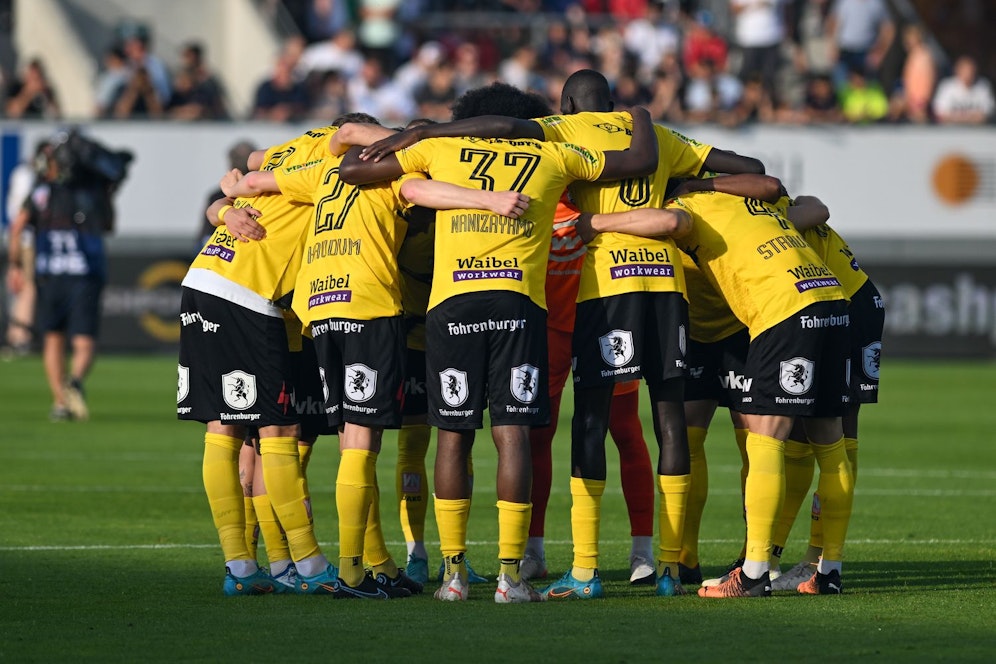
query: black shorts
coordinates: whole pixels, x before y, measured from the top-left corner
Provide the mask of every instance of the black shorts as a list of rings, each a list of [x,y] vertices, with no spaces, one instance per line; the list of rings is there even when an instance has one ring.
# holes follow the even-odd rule
[[[40,276],[37,280],[37,296],[36,315],[37,325],[40,332],[62,332],[69,336],[87,336],[96,338],[99,332],[101,295],[104,283],[100,277],[74,276],[57,275],[59,276]]]
[[[205,422],[219,420],[226,425],[289,426],[299,421],[291,399],[294,383],[285,325],[282,318],[270,316],[235,305],[218,297],[185,287],[182,291],[180,320],[181,326],[177,397],[177,414],[179,419]]]
[[[325,411],[331,424],[346,422],[370,427],[397,428],[401,426],[402,383],[404,378],[405,338],[401,316],[367,320],[337,318],[325,319],[312,323],[311,330],[318,356],[319,372],[325,395]]]
[[[330,422],[325,412],[325,400],[314,343],[310,338],[302,337],[300,351],[292,351],[290,355],[295,387],[292,393],[292,404],[298,416],[301,427],[300,439],[307,440],[320,435],[332,435],[338,433],[338,422]]]
[[[748,414],[797,416],[802,417],[833,417],[841,415],[849,402],[847,379],[850,338],[846,300],[813,303],[750,341],[741,396],[736,410]]]
[[[475,429],[483,427],[483,409],[488,408],[492,425],[514,425],[545,426],[549,421],[548,370],[546,312],[524,295],[507,290],[455,295],[429,311],[427,318],[426,380],[429,424],[443,429]]]
[[[850,388],[851,404],[872,403],[878,402],[880,360],[885,314],[884,302],[879,292],[870,279],[852,297],[848,310],[850,314],[851,361]]]
[[[578,303],[572,347],[574,383],[576,387],[594,387],[642,378],[652,387],[668,380],[685,376],[688,321],[688,305],[682,294],[674,292],[635,292]]]
[[[426,393],[426,352],[408,347],[406,351],[406,376],[404,381],[403,392],[404,397],[402,413],[404,417],[413,417],[426,416],[428,409],[428,405]]]
[[[684,401],[710,400],[717,401],[720,406],[730,408],[739,403],[745,377],[744,370],[750,341],[748,332],[746,328],[716,342],[704,343],[690,339],[686,359],[688,370],[685,385]]]

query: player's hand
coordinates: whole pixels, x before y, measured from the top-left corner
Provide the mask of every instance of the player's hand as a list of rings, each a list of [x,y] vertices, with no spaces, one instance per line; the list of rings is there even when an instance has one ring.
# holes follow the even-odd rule
[[[365,161],[371,159],[376,162],[380,161],[386,155],[405,148],[412,145],[420,140],[418,132],[414,129],[408,129],[400,132],[380,140],[362,149],[359,155],[360,159]]]
[[[575,225],[575,231],[585,244],[589,243],[594,238],[597,233],[592,226],[592,219],[593,215],[591,213],[583,212],[579,216]]]
[[[235,168],[226,173],[220,181],[219,186],[225,195],[231,198],[234,198],[238,196],[234,193],[234,188],[242,178],[243,174],[239,169]]]
[[[6,281],[7,281],[7,288],[10,293],[15,295],[20,293],[25,284],[25,279],[23,269],[19,266],[15,265],[11,265],[8,269]]]
[[[239,241],[245,242],[263,240],[266,236],[266,229],[256,219],[262,215],[259,211],[250,207],[228,209],[225,215],[224,222],[229,233]]]
[[[530,197],[519,192],[511,191],[505,191],[501,192],[489,192],[490,203],[488,208],[497,214],[515,219],[519,218],[525,212],[529,205]]]

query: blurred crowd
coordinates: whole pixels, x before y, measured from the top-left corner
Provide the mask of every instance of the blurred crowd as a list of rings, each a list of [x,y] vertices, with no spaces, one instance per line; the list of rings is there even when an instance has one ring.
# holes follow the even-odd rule
[[[499,79],[546,96],[556,111],[563,79],[579,68],[596,68],[608,77],[619,105],[646,105],[658,121],[674,123],[715,123],[731,127],[748,123],[985,123],[993,120],[996,106],[992,86],[971,54],[942,50],[922,24],[901,19],[886,0],[403,0],[259,0],[264,10],[288,19],[295,27],[269,71],[259,81],[248,117],[280,122],[329,121],[345,112],[361,111],[398,125],[416,117],[447,120],[451,103],[466,90]],[[220,78],[210,69],[204,45],[191,42],[182,47],[172,71],[154,51],[153,35],[142,25],[126,24],[119,31],[119,40],[105,52],[96,87],[95,118],[217,120],[233,117]],[[28,61],[16,82],[8,86],[4,114],[11,118],[59,118],[58,96],[46,78],[43,61]],[[976,0],[954,0],[947,7],[976,4]]]

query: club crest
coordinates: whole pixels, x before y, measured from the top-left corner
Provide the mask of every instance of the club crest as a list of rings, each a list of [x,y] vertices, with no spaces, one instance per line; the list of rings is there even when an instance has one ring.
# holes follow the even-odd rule
[[[805,358],[797,357],[787,361],[781,362],[779,381],[781,387],[787,394],[798,395],[804,394],[811,389],[813,382],[813,376],[814,362]]]
[[[361,403],[367,401],[376,394],[378,372],[361,363],[344,366],[344,378],[346,395],[352,402]]]
[[[236,370],[222,376],[223,399],[227,405],[236,410],[246,410],[255,404],[257,397],[256,377],[241,370]]]
[[[526,404],[530,404],[536,399],[538,386],[539,372],[538,368],[529,364],[525,364],[512,368],[511,375],[510,389],[513,396],[522,403]]]
[[[443,371],[439,372],[441,397],[446,404],[451,407],[456,407],[461,405],[468,399],[469,391],[467,377],[467,373],[453,368],[448,368]]]
[[[625,330],[620,330],[616,329],[599,338],[600,349],[603,360],[609,365],[615,367],[620,367],[625,365],[632,360],[634,353],[632,332]]]

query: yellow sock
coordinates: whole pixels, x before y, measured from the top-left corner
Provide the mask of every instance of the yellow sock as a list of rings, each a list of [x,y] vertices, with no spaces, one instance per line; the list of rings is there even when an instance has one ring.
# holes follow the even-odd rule
[[[346,584],[355,587],[363,580],[364,572],[362,563],[366,528],[375,489],[375,467],[377,454],[369,450],[347,449],[342,451],[336,483],[336,501],[339,524],[340,552],[340,576]]]
[[[777,566],[789,534],[803,502],[809,494],[815,467],[815,457],[809,443],[792,440],[786,440],[785,445],[785,495],[782,508],[773,533],[772,567]]]
[[[322,554],[314,533],[310,497],[307,492],[299,460],[298,441],[293,437],[269,437],[260,439],[260,448],[265,485],[272,507],[285,534],[292,559],[298,561]]]
[[[572,477],[569,482],[572,498],[571,520],[574,551],[573,565],[575,569],[579,568],[591,570],[597,569],[599,552],[600,508],[606,482],[602,480],[595,480]]]
[[[850,463],[847,457],[843,438],[832,445],[814,445],[813,447],[820,470],[817,488],[823,532],[823,559],[831,561],[841,561],[843,557],[843,549],[852,509],[854,484]]]
[[[532,503],[517,503],[500,500],[497,501],[499,532],[499,558],[501,566],[500,572],[509,575],[514,582],[518,582],[519,578],[518,566],[519,562],[524,557],[532,511]]]
[[[253,560],[247,546],[245,535],[245,513],[243,489],[239,480],[238,455],[244,441],[240,439],[220,434],[206,433],[204,437],[204,454],[202,462],[202,477],[214,523],[217,530],[225,561],[246,560]]]
[[[307,469],[310,463],[313,448],[313,444],[302,444],[299,442],[297,447],[300,467],[301,467],[302,474],[305,478],[307,475]]]
[[[679,561],[690,569],[699,565],[699,539],[701,520],[707,498],[709,481],[707,460],[705,454],[704,445],[708,432],[706,428],[689,426],[687,430],[690,456],[691,480],[688,495]]]
[[[375,471],[373,497],[370,505],[364,539],[364,558],[373,569],[375,573],[385,573],[390,579],[398,576],[398,567],[388,551],[382,529],[380,510],[380,494]]]
[[[846,454],[851,466],[852,474],[855,485],[856,483],[858,464],[858,440],[855,438],[845,438],[844,439]]]
[[[429,494],[426,466],[426,459],[432,428],[426,424],[403,425],[398,435],[398,457],[396,471],[396,488],[399,499],[399,511],[402,530],[407,542],[423,542]]]
[[[441,553],[446,558],[451,558],[466,553],[466,538],[470,507],[470,499],[446,499],[434,498],[435,514],[439,532]]]
[[[254,506],[263,540],[268,562],[271,564],[276,561],[291,559],[286,536],[281,527],[274,512],[267,494],[253,496]]]
[[[658,508],[659,531],[660,537],[657,564],[658,574],[662,574],[665,569],[669,570],[671,576],[677,578],[678,574],[677,564],[680,552],[688,497],[691,481],[690,475],[671,476],[667,475],[658,475],[658,487],[659,491]]]
[[[747,524],[747,541],[745,558],[751,561],[767,563],[771,556],[773,530],[781,510],[785,484],[784,457],[784,443],[776,439],[750,432],[747,441],[750,469],[745,488],[745,504]]]
[[[251,496],[244,496],[243,499],[245,515],[245,535],[247,547],[252,558],[256,560],[258,551],[258,545],[260,529]]]

